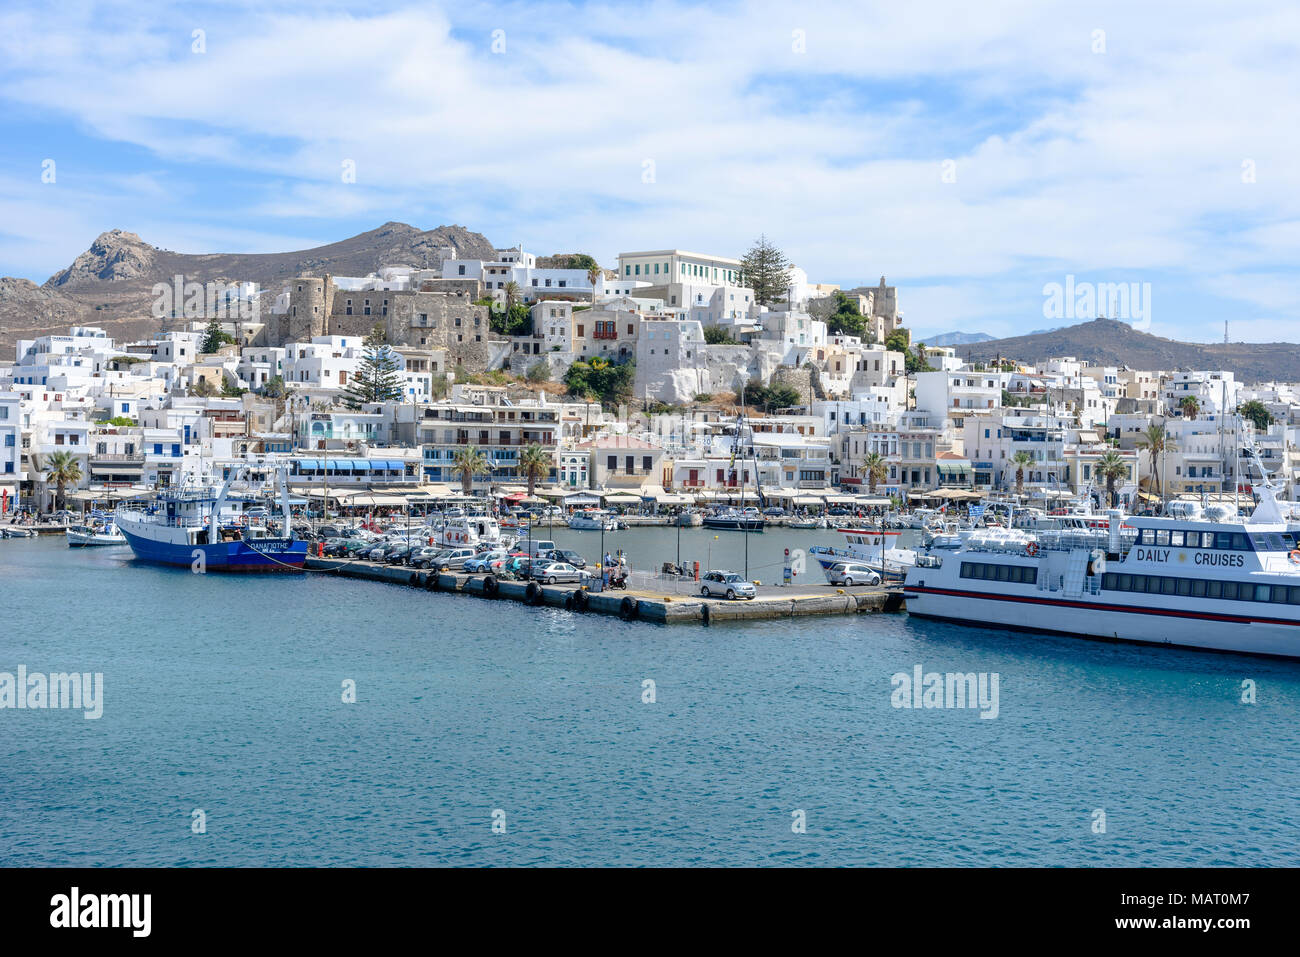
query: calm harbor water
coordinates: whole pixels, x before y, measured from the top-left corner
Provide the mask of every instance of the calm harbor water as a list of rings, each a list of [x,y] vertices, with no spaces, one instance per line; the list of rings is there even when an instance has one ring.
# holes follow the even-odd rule
[[[73,711],[0,710],[0,865],[1294,865],[1299,862],[1300,664],[1120,646],[915,621],[899,615],[669,628],[314,575],[230,577],[136,565],[125,549],[69,550],[60,540],[0,540],[0,672],[102,671],[105,709],[97,721]],[[891,706],[891,675],[926,670],[998,673],[999,714],[987,721],[974,710],[911,710]],[[612,535],[646,564],[674,557],[675,529],[650,529]],[[753,536],[765,562],[779,562],[781,548],[828,540],[824,532]],[[739,535],[714,542],[734,567]],[[1257,704],[1240,703],[1244,679],[1256,682]],[[194,808],[206,812],[206,834],[190,831]],[[356,681],[357,703],[340,700],[343,680]],[[793,811],[804,811],[807,833],[792,833]],[[644,680],[655,682],[656,702],[642,703]],[[496,809],[504,810],[505,834],[491,829]],[[1093,833],[1097,810],[1105,812],[1105,833]],[[698,547],[713,533],[688,532]]]

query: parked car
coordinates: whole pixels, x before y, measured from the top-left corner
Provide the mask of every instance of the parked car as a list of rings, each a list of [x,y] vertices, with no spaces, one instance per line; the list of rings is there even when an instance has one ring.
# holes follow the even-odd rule
[[[410,553],[420,547],[407,545],[403,543],[388,551],[385,557],[385,561],[390,564],[401,564],[405,563]]]
[[[549,584],[554,584],[561,582],[584,583],[589,577],[588,573],[566,562],[550,562],[540,569],[534,570],[533,577]]]
[[[777,506],[774,506],[763,509],[763,514],[767,516],[776,517],[782,517],[786,514],[783,508]]]
[[[555,560],[568,563],[579,569],[584,569],[587,565],[587,561],[582,555],[571,549],[556,549],[552,554]]]
[[[842,517],[852,515],[851,510],[843,507],[833,507],[828,510],[828,514],[832,516]]]
[[[556,544],[553,540],[537,539],[525,540],[520,543],[520,549],[531,557],[538,558],[542,558],[549,557],[556,549]]]
[[[341,538],[324,539],[323,546],[323,554],[328,557],[345,557],[348,553],[349,543]]]
[[[494,549],[485,552],[481,552],[463,562],[463,570],[468,573],[481,573],[489,570],[491,563],[506,558],[509,553],[502,549]]]
[[[445,549],[440,546],[426,546],[414,547],[408,557],[408,563],[414,567],[421,568],[427,568]]]
[[[865,565],[851,562],[841,562],[833,565],[826,576],[831,584],[849,586],[864,584],[873,585],[878,585],[881,579],[879,574]]]
[[[463,569],[464,563],[468,560],[474,558],[477,553],[473,547],[461,547],[445,550],[430,563],[429,567],[441,572]]]
[[[756,587],[737,573],[722,570],[708,571],[701,579],[700,594],[704,597],[722,596],[730,600],[743,599],[751,600],[756,598]]]

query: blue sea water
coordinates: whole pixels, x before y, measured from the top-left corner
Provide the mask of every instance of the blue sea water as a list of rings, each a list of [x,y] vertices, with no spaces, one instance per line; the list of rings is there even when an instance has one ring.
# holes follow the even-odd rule
[[[127,550],[69,550],[59,541],[0,540],[0,670],[103,672],[104,717],[87,721],[76,711],[0,710],[0,865],[1294,865],[1299,862],[1300,664],[1009,633],[881,615],[670,628],[312,574],[301,576],[203,576],[133,563]],[[1000,715],[987,721],[974,710],[911,710],[891,706],[891,676],[920,664],[926,671],[997,672]],[[1246,679],[1256,682],[1257,704],[1241,703]],[[344,680],[356,681],[357,703],[342,702]],[[190,830],[195,808],[206,814],[206,834]],[[655,682],[656,702],[642,703],[644,680]],[[806,834],[792,831],[794,811],[805,812]],[[493,811],[504,811],[505,833],[493,833]],[[1098,809],[1105,812],[1105,833],[1093,831]]]

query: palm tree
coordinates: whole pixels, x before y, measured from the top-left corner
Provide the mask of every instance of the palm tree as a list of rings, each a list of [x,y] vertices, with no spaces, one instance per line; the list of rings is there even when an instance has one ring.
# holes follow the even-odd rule
[[[69,452],[62,451],[52,453],[46,457],[44,470],[47,474],[47,482],[54,482],[57,488],[56,501],[56,508],[61,510],[64,506],[64,493],[66,485],[78,483],[82,478],[82,470],[74,455]]]
[[[1199,402],[1195,396],[1186,396],[1181,399],[1179,403],[1179,407],[1185,417],[1191,420],[1195,420],[1199,412]]]
[[[587,277],[592,287],[592,303],[594,307],[596,299],[596,287],[597,283],[603,274],[603,270],[597,265],[593,265],[587,272]]]
[[[519,466],[527,477],[528,485],[528,496],[532,498],[539,478],[548,474],[551,464],[551,455],[539,444],[533,443],[521,451],[519,458]]]
[[[517,282],[512,280],[505,284],[504,289],[507,313],[508,314],[519,301],[520,295],[520,288]]]
[[[1176,451],[1176,444],[1172,436],[1168,436],[1164,423],[1156,424],[1152,423],[1137,439],[1138,446],[1147,450],[1151,456],[1153,484],[1155,488],[1155,493],[1163,499],[1163,482],[1160,470],[1160,458],[1165,452]]]
[[[476,446],[469,446],[456,451],[451,471],[460,475],[464,496],[471,496],[473,481],[476,476],[490,473],[490,467],[485,453]]]
[[[1023,485],[1025,468],[1034,462],[1033,458],[1027,451],[1017,451],[1012,458],[1012,462],[1016,467],[1016,489],[1017,495],[1023,494]]]
[[[888,467],[883,457],[877,452],[870,452],[863,461],[863,471],[867,479],[870,493],[874,495],[878,482],[882,481],[887,477]]]
[[[1115,484],[1118,479],[1127,477],[1129,470],[1128,465],[1120,454],[1111,448],[1103,454],[1094,465],[1094,475],[1105,481],[1107,496],[1110,507],[1115,508],[1117,495],[1115,489]]]

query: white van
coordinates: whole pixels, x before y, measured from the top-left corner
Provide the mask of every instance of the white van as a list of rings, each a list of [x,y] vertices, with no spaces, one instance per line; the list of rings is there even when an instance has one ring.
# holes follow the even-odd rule
[[[525,538],[519,542],[520,548],[531,558],[542,558],[549,557],[550,553],[556,550],[556,544],[553,540],[537,539],[529,539]]]

